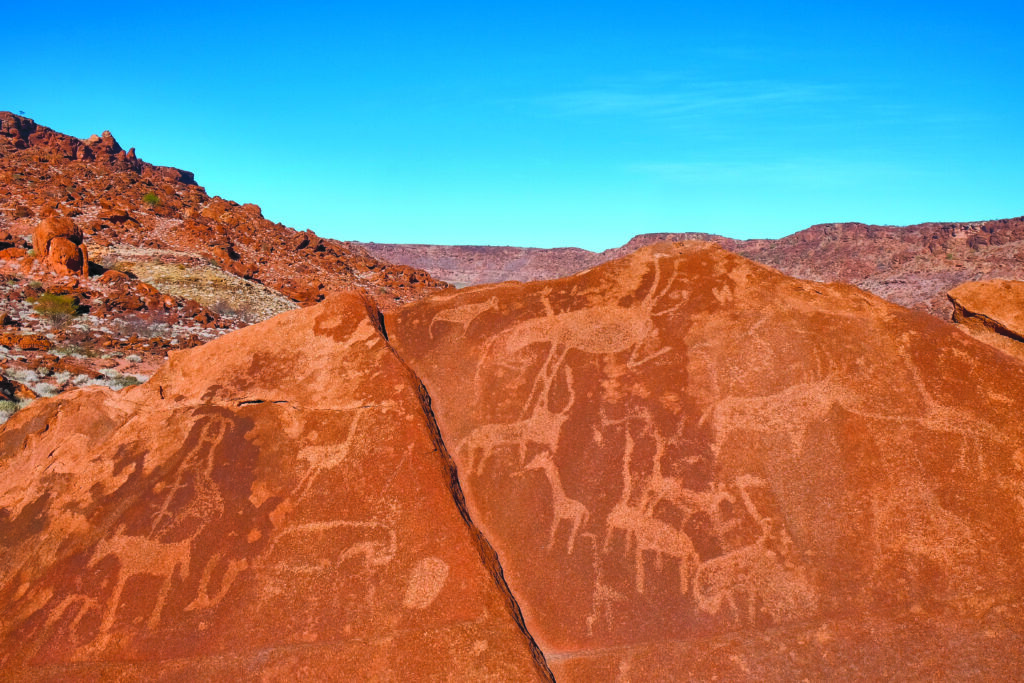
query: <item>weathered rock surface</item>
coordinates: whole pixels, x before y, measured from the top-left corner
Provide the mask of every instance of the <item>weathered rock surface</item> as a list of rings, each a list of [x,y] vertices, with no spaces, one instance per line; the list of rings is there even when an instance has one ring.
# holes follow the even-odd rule
[[[379,313],[359,295],[339,295],[320,306],[286,314],[173,357],[149,383],[117,394],[105,389],[86,389],[38,402],[15,415],[0,432],[0,680],[542,680],[550,674],[518,622],[519,613],[502,580],[494,553],[467,519],[452,466],[440,442],[421,385],[392,352],[375,323]]]
[[[70,218],[53,216],[41,220],[33,232],[33,248],[36,255],[47,260],[51,269],[59,275],[81,275],[88,278],[88,255],[81,230]]]
[[[852,287],[797,281],[703,242],[656,246],[560,281],[486,286],[437,296],[384,315],[390,340],[431,394],[438,424],[456,463],[472,516],[497,551],[528,626],[560,680],[815,679],[1014,679],[1024,667],[1024,420],[1024,365],[930,316],[900,308]]]
[[[1019,358],[1024,360],[1024,282],[1000,280],[963,283],[947,294],[954,307],[953,321],[962,325],[970,334]]]

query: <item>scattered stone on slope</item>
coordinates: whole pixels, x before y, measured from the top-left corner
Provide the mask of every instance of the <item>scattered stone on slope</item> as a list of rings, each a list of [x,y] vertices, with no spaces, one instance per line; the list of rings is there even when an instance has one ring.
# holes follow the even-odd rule
[[[1024,281],[989,280],[963,283],[949,292],[948,296],[954,307],[952,319],[975,337],[1024,360]]]
[[[380,314],[363,297],[351,294],[241,330],[197,349],[178,353],[147,384],[118,393],[94,387],[32,404],[0,428],[0,678],[24,680],[188,679],[193,680],[543,680],[550,677],[503,582],[495,555],[466,517],[453,467],[439,440],[422,386],[396,357],[375,324]]]
[[[487,286],[442,294],[384,315],[389,340],[428,387],[440,429],[457,466],[472,517],[495,547],[529,628],[560,680],[815,679],[914,679],[1015,678],[1024,665],[1024,555],[1024,422],[1020,421],[1024,366],[931,316],[899,308],[850,286],[797,281],[706,243],[661,244],[560,281]]]

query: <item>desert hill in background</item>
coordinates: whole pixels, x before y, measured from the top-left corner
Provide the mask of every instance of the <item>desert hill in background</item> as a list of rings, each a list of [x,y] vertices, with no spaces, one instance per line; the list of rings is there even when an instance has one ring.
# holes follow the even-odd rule
[[[1017,274],[1021,220],[898,228],[822,225],[781,240],[738,243],[714,236],[645,235],[612,252],[430,247],[444,273],[380,261],[371,246],[326,240],[264,220],[257,207],[208,196],[188,172],[144,164],[107,134],[79,141],[10,114],[0,114],[0,368],[0,680],[517,680],[601,681],[740,680],[1009,680],[1024,669],[1024,291]],[[559,278],[454,288],[441,281],[513,271],[524,281],[571,265]],[[855,284],[878,281],[909,300],[901,306]]]
[[[659,233],[638,235],[621,247],[598,253],[576,248],[541,249],[510,247],[413,245],[349,243],[361,247],[378,258],[423,269],[436,278],[460,286],[515,280],[530,281],[562,277],[629,254],[641,247],[661,241],[701,240],[713,242],[731,251],[795,277],[824,282],[848,282],[898,304],[950,319],[952,312],[945,293],[965,281],[995,279],[1024,280],[1024,217],[963,223],[929,223],[904,227],[841,223],[817,225],[780,239],[737,240],[703,233]]]

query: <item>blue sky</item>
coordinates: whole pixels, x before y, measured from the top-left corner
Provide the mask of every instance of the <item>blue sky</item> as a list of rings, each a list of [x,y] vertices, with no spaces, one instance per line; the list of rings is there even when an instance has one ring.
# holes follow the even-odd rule
[[[742,238],[782,236],[820,222],[853,221],[890,224],[1011,217],[1024,214],[1024,7],[1018,2],[643,2],[380,2],[301,3],[49,3],[46,20],[22,20],[5,36],[8,77],[0,91],[0,108],[24,112],[43,125],[81,137],[107,129],[148,162],[191,170],[211,194],[260,205],[268,218],[339,240],[612,248],[643,232],[704,231]]]

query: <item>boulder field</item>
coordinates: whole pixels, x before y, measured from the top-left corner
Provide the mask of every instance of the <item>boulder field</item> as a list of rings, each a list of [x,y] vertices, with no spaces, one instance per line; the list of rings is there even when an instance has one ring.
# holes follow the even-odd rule
[[[383,313],[361,295],[340,295],[173,355],[148,383],[118,393],[94,387],[35,402],[0,429],[0,678],[43,680],[200,678],[587,681],[1015,678],[1024,667],[1024,421],[1024,363],[929,315],[901,308],[851,286],[798,281],[707,243],[658,244],[562,280],[492,285],[447,292]]]

